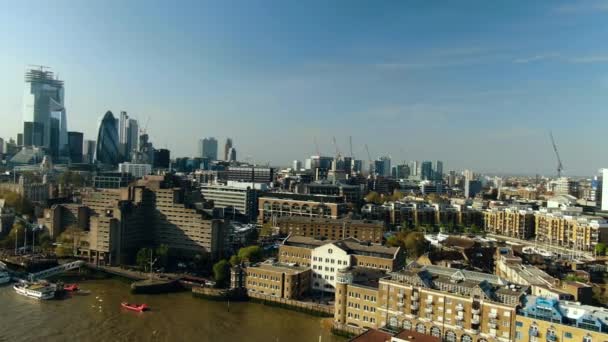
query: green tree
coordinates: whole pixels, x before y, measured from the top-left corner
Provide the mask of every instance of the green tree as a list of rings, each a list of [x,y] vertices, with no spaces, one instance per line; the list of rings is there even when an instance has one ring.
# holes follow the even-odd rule
[[[230,277],[230,265],[228,261],[224,260],[220,260],[220,261],[213,265],[213,271],[214,279],[216,283],[216,286],[221,288],[226,287],[229,281]]]
[[[34,207],[31,202],[22,196],[17,193],[10,191],[0,191],[0,198],[5,199],[5,205],[9,207],[14,209],[17,214],[21,216],[24,215],[33,215],[34,211]]]
[[[424,234],[421,232],[410,232],[406,237],[404,241],[404,245],[407,255],[411,258],[417,258],[423,254],[426,250],[427,246],[427,242],[424,238]]]
[[[232,255],[229,260],[230,264],[233,266],[240,264],[242,261],[242,259],[237,255]]]
[[[390,247],[402,247],[402,241],[400,240],[395,236],[389,236],[386,241],[386,245]]]
[[[598,256],[602,256],[606,254],[607,245],[604,243],[599,242],[595,247],[595,251]]]
[[[160,246],[156,248],[155,252],[157,259],[158,257],[157,265],[161,267],[166,267],[168,266],[169,252],[169,246],[165,244],[161,244]]]
[[[371,191],[373,192],[368,193],[364,198],[367,203],[383,204],[383,198],[377,192]]]
[[[21,221],[16,221],[12,226],[10,231],[8,235],[3,239],[1,244],[3,248],[11,249],[15,247],[15,242],[17,239],[17,244],[22,245],[23,239],[23,233],[24,225]]]
[[[405,196],[402,192],[398,190],[394,190],[394,191],[390,199],[393,201],[397,201],[402,200]]]
[[[482,234],[482,231],[476,224],[472,223],[469,229],[472,234],[477,234],[475,235]]]
[[[261,261],[263,257],[263,253],[261,247],[259,246],[248,246],[250,247],[246,247],[239,249],[238,254],[237,254],[239,259],[243,261],[248,261],[252,263],[255,263]]]
[[[145,271],[148,271],[150,261],[151,253],[152,250],[148,248],[142,248],[137,252],[136,257],[136,263],[139,267]]]

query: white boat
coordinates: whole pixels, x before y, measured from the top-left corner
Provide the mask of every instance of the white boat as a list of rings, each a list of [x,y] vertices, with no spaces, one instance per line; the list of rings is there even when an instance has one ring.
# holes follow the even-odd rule
[[[36,299],[45,300],[51,299],[55,297],[56,285],[44,282],[40,282],[38,283],[18,283],[13,286],[14,290],[19,294],[24,296]]]
[[[11,278],[9,274],[6,272],[0,271],[0,284],[5,284],[9,282],[10,282]]]

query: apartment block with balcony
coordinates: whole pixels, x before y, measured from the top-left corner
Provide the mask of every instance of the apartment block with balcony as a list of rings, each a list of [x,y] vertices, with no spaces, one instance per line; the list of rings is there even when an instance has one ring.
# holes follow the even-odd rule
[[[562,301],[533,296],[528,296],[524,304],[516,316],[514,341],[532,341],[565,342],[569,341],[576,342],[602,342],[608,340],[608,309],[581,304],[577,302]]]
[[[377,285],[360,286],[348,270],[341,270],[337,281],[335,320],[338,325],[344,325],[356,328],[380,328],[384,327],[411,330],[441,338],[446,341],[454,342],[459,341],[512,341],[514,332],[513,325],[516,309],[523,299],[528,288],[509,284],[506,280],[496,276],[482,273],[434,266],[420,266],[413,264],[401,271],[393,272],[386,277],[380,278]],[[355,312],[347,303],[351,297],[357,298],[366,295],[376,297],[374,323],[369,323],[369,312],[367,321],[361,319],[361,312],[358,318],[354,317]]]
[[[535,227],[534,212],[530,209],[523,209],[519,207],[502,207],[498,208],[494,208],[483,211],[484,230],[488,233],[526,240],[532,238],[535,232],[534,227]]]
[[[544,243],[581,251],[593,251],[596,245],[601,242],[608,243],[608,221],[603,217],[583,215],[573,215],[560,211],[550,211],[544,210],[536,213],[535,218],[535,227],[537,240]]]
[[[281,234],[288,235],[293,235],[309,237],[322,237],[333,240],[339,239],[343,239],[352,237],[362,241],[369,241],[373,243],[382,243],[383,235],[385,228],[384,221],[366,220],[336,219],[301,217],[293,217],[281,217],[276,220],[277,225]]]

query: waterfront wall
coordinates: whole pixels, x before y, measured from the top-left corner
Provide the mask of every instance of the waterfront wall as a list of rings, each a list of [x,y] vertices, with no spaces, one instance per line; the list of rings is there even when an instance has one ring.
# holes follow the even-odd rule
[[[306,302],[289,299],[281,298],[273,296],[256,293],[248,293],[248,296],[251,301],[258,302],[267,305],[276,306],[316,315],[329,317],[333,317],[334,313],[334,306],[326,305],[316,303]]]

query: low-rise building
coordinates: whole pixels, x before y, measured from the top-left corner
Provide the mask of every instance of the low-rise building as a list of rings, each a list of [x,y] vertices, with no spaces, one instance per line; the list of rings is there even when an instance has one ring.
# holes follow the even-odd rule
[[[152,173],[152,166],[149,164],[141,164],[126,162],[118,164],[118,171],[121,173],[126,173],[130,174],[135,178],[141,178]]]
[[[247,221],[255,222],[258,212],[258,196],[261,190],[256,189],[251,182],[242,184],[238,182],[229,182],[229,185],[211,184],[203,184],[199,187],[205,200],[209,201],[213,201],[214,207],[224,209],[224,215],[236,219],[241,218]]]
[[[347,206],[343,198],[339,196],[317,195],[305,195],[290,193],[271,193],[259,198],[258,201],[258,223],[263,224],[271,221],[275,218],[286,216],[320,217],[336,219],[344,216],[347,211]]]
[[[250,293],[273,296],[288,299],[299,299],[305,296],[309,292],[311,283],[311,269],[306,267],[299,266],[271,261],[267,261],[262,263],[251,265],[244,268],[245,277],[244,281],[246,289]]]
[[[368,241],[378,244],[382,242],[385,225],[383,221],[369,220],[336,219],[289,216],[277,218],[276,223],[281,234],[288,235],[312,237],[321,237],[333,240],[349,238],[354,238],[363,241]]]
[[[405,256],[402,248],[389,247],[362,242],[353,238],[341,240],[321,240],[308,237],[296,236],[289,236],[279,248],[279,262],[293,263],[312,268],[312,288],[317,291],[330,292],[334,291],[338,270],[345,267],[356,266],[379,270],[383,272],[389,272],[399,269],[404,266]]]

